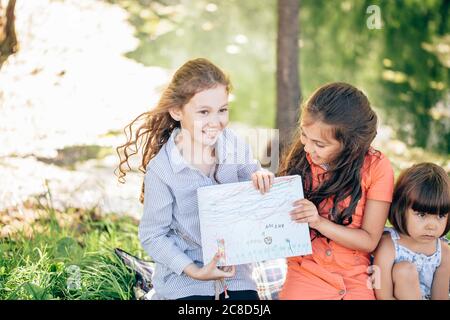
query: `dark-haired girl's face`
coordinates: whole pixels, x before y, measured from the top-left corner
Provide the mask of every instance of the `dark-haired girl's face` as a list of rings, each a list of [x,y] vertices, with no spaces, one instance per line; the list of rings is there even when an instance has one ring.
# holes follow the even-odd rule
[[[421,212],[417,212],[410,208],[406,212],[406,226],[410,237],[414,240],[418,242],[423,243],[434,241],[442,235],[445,230],[448,218],[448,214],[440,216],[437,214],[429,214]]]
[[[308,117],[303,117],[301,124],[301,141],[304,146],[304,150],[310,157],[313,163],[320,165],[330,164],[338,157],[342,150],[342,143],[335,139],[333,135],[333,127],[318,120],[314,121]]]

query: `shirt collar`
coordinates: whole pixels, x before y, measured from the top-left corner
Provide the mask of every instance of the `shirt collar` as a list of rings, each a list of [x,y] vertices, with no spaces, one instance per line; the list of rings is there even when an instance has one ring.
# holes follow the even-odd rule
[[[181,171],[185,168],[189,166],[187,162],[182,156],[176,145],[175,140],[175,138],[181,130],[179,129],[181,128],[175,128],[172,132],[167,142],[166,147],[167,155],[171,166],[174,173],[177,173]]]
[[[309,154],[307,153],[306,152],[306,156],[308,163],[309,161],[310,166],[313,166],[319,168],[324,171],[328,171],[329,170],[329,166],[328,164],[318,165],[313,162]]]
[[[181,154],[175,142],[176,136],[180,133],[181,129],[176,127],[172,132],[166,144],[166,149],[170,164],[174,173],[178,173],[186,168],[190,168],[189,164]],[[217,159],[219,164],[225,163],[227,158],[231,155],[229,153],[230,149],[228,138],[227,140],[226,138],[224,129],[216,141],[215,147]]]

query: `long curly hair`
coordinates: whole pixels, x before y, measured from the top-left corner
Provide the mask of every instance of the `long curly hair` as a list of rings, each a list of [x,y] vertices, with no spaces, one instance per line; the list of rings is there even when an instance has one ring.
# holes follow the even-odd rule
[[[146,173],[146,168],[151,159],[156,156],[162,147],[168,140],[173,130],[180,127],[180,122],[173,119],[168,111],[174,108],[181,108],[188,103],[195,94],[201,91],[213,88],[219,85],[224,85],[229,93],[231,89],[231,84],[227,75],[219,68],[207,59],[201,58],[189,60],[176,71],[167,87],[163,92],[160,99],[155,108],[149,111],[143,113],[136,118],[123,129],[126,136],[127,142],[117,147],[116,149],[120,162],[115,172],[120,183],[125,183],[125,176],[131,169],[129,162],[130,157],[139,153],[142,154],[142,161],[138,168],[142,173]],[[140,197],[140,202],[143,203],[144,199],[144,191],[145,187],[143,182]]]
[[[352,216],[362,195],[361,182],[361,171],[365,157],[377,132],[377,117],[364,93],[351,85],[339,82],[327,84],[316,90],[303,106],[301,110],[301,116],[310,118],[314,121],[320,121],[333,127],[334,138],[342,144],[342,151],[333,162],[329,164],[329,169],[319,177],[321,183],[317,188],[313,189],[311,168],[303,145],[300,139],[301,134],[300,129],[301,118],[292,143],[283,156],[280,167],[279,176],[297,174],[302,175],[305,197],[314,203],[319,209],[327,203],[328,199],[332,199],[333,206],[329,214],[329,219],[340,225],[348,225],[352,223]],[[344,209],[342,201],[350,197],[350,204]]]

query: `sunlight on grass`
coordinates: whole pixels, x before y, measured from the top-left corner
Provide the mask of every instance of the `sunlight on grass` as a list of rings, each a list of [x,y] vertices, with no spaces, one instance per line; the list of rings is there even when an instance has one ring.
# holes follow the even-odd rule
[[[19,232],[7,238],[0,239],[0,300],[11,299],[98,299],[106,300],[115,299],[133,299],[134,274],[119,259],[114,253],[114,248],[119,247],[140,257],[144,256],[137,235],[137,222],[131,218],[112,215],[102,217],[96,216],[96,210],[57,212],[50,208],[36,208],[36,210],[46,210],[32,225],[34,231],[31,235]],[[67,215],[76,216],[69,225],[63,218]],[[76,280],[75,286],[69,284]]]

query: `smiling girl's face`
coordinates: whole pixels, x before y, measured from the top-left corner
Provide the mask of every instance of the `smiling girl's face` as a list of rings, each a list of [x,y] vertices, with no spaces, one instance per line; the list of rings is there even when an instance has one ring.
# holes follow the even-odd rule
[[[228,104],[228,93],[224,85],[219,85],[199,92],[192,97],[188,103],[181,108],[171,110],[170,113],[173,118],[180,122],[182,129],[189,133],[193,145],[210,146],[214,145],[218,137],[227,126],[229,121]]]
[[[335,139],[333,133],[333,126],[326,124],[319,120],[315,120],[307,115],[303,115],[301,123],[301,141],[304,146],[304,150],[311,158],[312,162],[318,165],[324,165],[332,163],[339,155],[342,150],[342,143]]]

